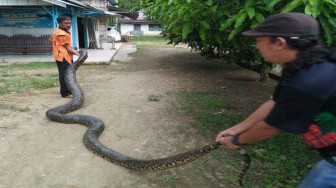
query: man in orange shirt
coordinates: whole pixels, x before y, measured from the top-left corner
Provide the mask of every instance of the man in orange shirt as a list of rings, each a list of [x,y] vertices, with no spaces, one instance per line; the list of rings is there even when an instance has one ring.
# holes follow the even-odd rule
[[[55,59],[58,67],[59,75],[60,89],[60,93],[63,98],[67,98],[71,97],[71,93],[66,85],[65,80],[65,73],[70,64],[73,62],[73,54],[80,56],[79,52],[72,48],[71,35],[70,30],[72,22],[70,17],[68,16],[59,16],[57,19],[58,25],[59,23],[59,28],[56,28],[50,40],[52,42],[53,48],[53,56]]]

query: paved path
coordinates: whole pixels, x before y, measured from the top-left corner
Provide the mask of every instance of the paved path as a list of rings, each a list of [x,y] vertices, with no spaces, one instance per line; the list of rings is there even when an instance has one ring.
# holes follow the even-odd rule
[[[102,46],[106,48],[102,49],[85,49],[87,50],[89,55],[87,61],[86,59],[85,64],[109,64],[111,63],[114,56],[119,49],[122,45],[122,43],[116,43],[115,46],[116,49],[111,49],[110,43]],[[15,63],[42,62],[53,62],[55,61],[52,56],[51,54],[39,54],[19,55],[6,55],[0,54],[0,66],[1,64],[10,63]],[[76,57],[75,55],[74,60],[76,60],[77,56]]]

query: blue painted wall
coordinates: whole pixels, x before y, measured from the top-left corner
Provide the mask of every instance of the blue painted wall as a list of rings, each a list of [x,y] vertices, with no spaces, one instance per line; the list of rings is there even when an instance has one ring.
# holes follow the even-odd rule
[[[40,27],[53,27],[54,25],[54,21],[52,16],[50,12],[53,13],[53,9],[50,7],[44,7],[51,10],[49,12],[46,10],[42,7],[25,7],[23,8],[0,8],[0,26],[3,27],[19,27],[23,26]],[[59,15],[66,14],[70,14],[70,10],[69,10],[62,8],[58,8],[58,10],[57,11]]]
[[[52,27],[52,17],[45,10],[41,9],[30,8],[28,9],[17,9],[1,10],[0,13],[0,26],[25,26],[44,27]]]

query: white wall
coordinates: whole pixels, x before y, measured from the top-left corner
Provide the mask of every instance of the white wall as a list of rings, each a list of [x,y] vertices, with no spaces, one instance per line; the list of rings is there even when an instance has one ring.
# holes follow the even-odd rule
[[[120,24],[120,31],[121,35],[130,35],[130,32],[134,30],[134,25],[132,24]],[[146,35],[150,35],[154,36],[157,35],[161,35],[159,34],[163,31],[149,31],[149,25],[147,24],[142,24],[141,27],[141,31],[143,31],[143,34]]]
[[[100,21],[98,19],[94,18],[91,18],[95,21],[94,22],[93,29],[94,27],[95,36],[98,48],[101,46],[100,41],[100,36],[99,27]]]
[[[130,31],[133,31],[134,29],[134,28],[133,24],[120,24],[120,31],[121,35],[130,35]]]
[[[163,31],[149,31],[149,25],[148,24],[145,24],[141,25],[141,31],[143,31],[144,35],[153,35],[151,36],[156,35],[161,35],[159,34]]]
[[[104,18],[98,18],[99,22],[99,36],[100,36],[104,35],[102,36],[106,37],[107,29],[107,18],[103,17]]]
[[[39,28],[29,27],[0,27],[0,34],[1,34],[5,35],[10,36],[18,34],[29,34],[35,36],[48,35],[46,34],[51,35],[53,31],[53,28],[45,28],[37,27]]]

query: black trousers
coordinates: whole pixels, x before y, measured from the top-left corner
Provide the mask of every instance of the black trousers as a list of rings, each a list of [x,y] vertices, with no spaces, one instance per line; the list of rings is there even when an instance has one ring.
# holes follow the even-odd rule
[[[64,58],[63,61],[56,61],[58,69],[59,75],[60,89],[60,93],[62,97],[65,97],[71,94],[71,93],[67,86],[65,82],[65,73],[67,69],[70,65]]]

